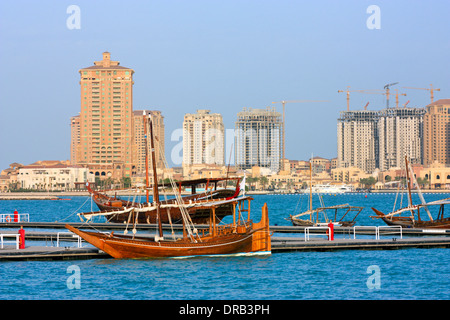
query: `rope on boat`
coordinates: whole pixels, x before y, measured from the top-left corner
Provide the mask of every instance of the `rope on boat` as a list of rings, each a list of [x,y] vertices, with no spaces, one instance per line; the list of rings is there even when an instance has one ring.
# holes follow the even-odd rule
[[[71,214],[65,218],[64,218],[61,220],[58,221],[63,221],[67,219],[78,212],[86,203],[90,198],[89,196],[84,203],[77,209]]]
[[[172,175],[169,175],[169,180],[172,188],[174,192],[176,201],[178,205],[180,208],[180,210],[185,226],[188,235],[193,242],[198,242],[196,241],[194,233],[195,233],[198,239],[200,239],[200,235],[199,235],[197,230],[194,226],[190,216],[186,209],[183,205],[183,201],[179,192],[177,192],[177,188],[173,179]],[[161,158],[165,167],[167,168],[169,167],[166,159],[164,154],[162,152],[161,147],[159,144],[159,140],[157,140],[157,142],[159,146],[159,150]]]

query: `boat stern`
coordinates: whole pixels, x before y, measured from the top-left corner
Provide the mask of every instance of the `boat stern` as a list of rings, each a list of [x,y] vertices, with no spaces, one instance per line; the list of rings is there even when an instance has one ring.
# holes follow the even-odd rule
[[[262,209],[262,216],[261,221],[257,223],[253,223],[253,227],[252,227],[254,231],[252,235],[252,252],[262,252],[271,253],[271,233],[269,227],[269,223],[268,210],[267,203],[265,203]]]

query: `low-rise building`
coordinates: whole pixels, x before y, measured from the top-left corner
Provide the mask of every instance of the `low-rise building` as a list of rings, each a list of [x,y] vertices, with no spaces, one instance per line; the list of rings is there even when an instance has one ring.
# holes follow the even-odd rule
[[[48,190],[53,191],[58,190],[60,191],[74,189],[77,183],[89,182],[94,183],[95,179],[94,175],[90,173],[88,168],[84,168],[80,166],[72,166],[61,164],[49,165],[51,166],[39,165],[33,165],[25,166],[19,169],[18,180],[19,188],[41,190]]]

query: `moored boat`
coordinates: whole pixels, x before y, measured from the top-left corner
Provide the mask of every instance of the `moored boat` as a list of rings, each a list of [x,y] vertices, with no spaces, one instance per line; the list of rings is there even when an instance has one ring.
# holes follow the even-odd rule
[[[318,196],[321,203],[322,207],[314,209],[312,203],[313,190],[312,181],[312,165],[310,160],[310,183],[309,194],[309,210],[295,215],[291,215],[286,219],[291,221],[294,226],[320,226],[331,223],[335,226],[354,226],[356,218],[364,207],[350,206],[349,204],[345,204],[325,207],[322,196],[322,192],[320,192]],[[350,212],[354,213],[353,218],[349,220],[344,220],[344,218],[350,217]],[[331,215],[327,214],[331,211]],[[340,214],[343,210],[344,214]]]
[[[447,198],[431,202],[426,202],[422,194],[413,172],[410,167],[407,157],[405,157],[406,172],[408,192],[408,206],[395,210],[395,203],[393,212],[386,214],[375,208],[371,208],[376,214],[376,216],[370,216],[374,219],[382,219],[387,225],[394,226],[398,226],[410,228],[450,229],[450,217],[444,217],[444,213],[445,205],[450,204],[450,198]],[[413,204],[412,199],[412,193],[411,189],[413,184],[416,186],[418,195],[421,201],[419,204]],[[437,208],[438,212],[436,217],[434,219],[430,209]],[[423,219],[425,213],[426,213],[425,218],[428,217],[428,221]]]
[[[233,214],[233,223],[225,225],[218,225],[214,218],[215,205],[210,205],[211,218],[209,227],[205,229],[185,228],[185,232],[181,235],[166,239],[161,232],[152,238],[133,235],[117,235],[113,233],[107,234],[99,232],[92,232],[82,231],[69,225],[65,227],[94,246],[115,258],[156,258],[179,257],[228,255],[233,254],[271,254],[271,236],[269,228],[269,222],[267,204],[262,209],[262,218],[258,224],[249,219],[242,221],[243,215],[241,201],[252,200],[248,197],[244,198],[227,200],[231,202],[238,207],[238,218]],[[186,218],[183,226],[189,225]]]
[[[318,184],[311,187],[311,192],[315,194],[340,194],[345,193],[354,192],[354,190],[353,186],[344,184],[339,185],[325,184]],[[310,191],[308,190],[304,190],[304,193],[308,193]]]
[[[210,201],[219,201],[225,199],[229,199],[238,198],[240,191],[240,178],[218,178],[216,179],[200,179],[188,181],[175,182],[179,188],[174,192],[179,192],[182,186],[191,186],[194,193],[190,195],[181,197],[182,201],[188,209],[191,219],[197,224],[207,223],[209,216],[209,211],[194,205],[199,202]],[[108,196],[104,193],[93,190],[87,185],[88,190],[91,194],[93,202],[97,205],[100,211],[96,212],[85,212],[77,214],[81,217],[88,220],[96,216],[106,216],[109,222],[120,223],[126,222],[129,218],[128,212],[132,208],[136,208],[135,212],[142,212],[137,218],[139,223],[156,223],[156,217],[154,203],[148,201],[140,202],[121,199],[116,196],[112,197]],[[177,223],[181,222],[181,214],[176,204],[176,198],[161,200],[161,209],[163,210],[161,217],[163,223]],[[218,220],[232,214],[232,208],[230,204],[225,204],[222,206],[218,207],[216,212]],[[216,189],[219,182],[235,181],[236,185],[235,189]],[[195,193],[195,186],[200,184],[205,184],[207,192]],[[214,185],[213,189],[207,190],[210,185]]]
[[[199,231],[194,225],[184,203],[178,193],[174,206],[180,209],[183,225],[183,236],[172,234],[172,239],[166,239],[163,234],[161,214],[161,203],[159,199],[159,192],[156,182],[152,188],[153,194],[154,212],[156,213],[157,231],[153,238],[137,236],[134,228],[132,236],[120,235],[83,231],[66,224],[66,228],[79,236],[94,246],[115,258],[150,258],[181,257],[211,255],[248,254],[271,254],[271,240],[267,204],[263,206],[261,219],[260,223],[254,223],[250,218],[250,197],[243,197],[211,201],[205,201],[197,206],[209,210],[209,227]],[[226,225],[218,225],[216,219],[216,209],[225,204],[232,204],[233,222]],[[153,181],[157,181],[157,177],[155,165],[155,155],[153,143],[152,125],[151,116],[143,118],[149,124],[152,147]],[[131,207],[127,213],[130,217],[138,208]],[[248,212],[248,218],[244,220],[243,213]],[[248,201],[247,210],[244,205],[244,201]]]

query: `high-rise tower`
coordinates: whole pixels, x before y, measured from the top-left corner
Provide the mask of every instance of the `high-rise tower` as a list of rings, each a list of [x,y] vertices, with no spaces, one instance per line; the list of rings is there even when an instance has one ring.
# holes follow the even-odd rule
[[[281,167],[281,161],[283,146],[282,132],[283,124],[281,114],[274,109],[269,107],[266,109],[261,109],[243,108],[245,109],[237,114],[238,118],[235,124],[235,161],[237,169],[248,169],[254,166],[270,168],[274,172],[278,172]]]
[[[133,69],[120,66],[118,61],[112,61],[109,52],[104,52],[102,61],[95,61],[93,66],[80,69],[81,107],[79,118],[79,141],[76,158],[76,163],[108,168],[104,170],[119,170],[123,176],[130,176],[134,166],[133,159],[133,146],[134,142],[133,131]]]

